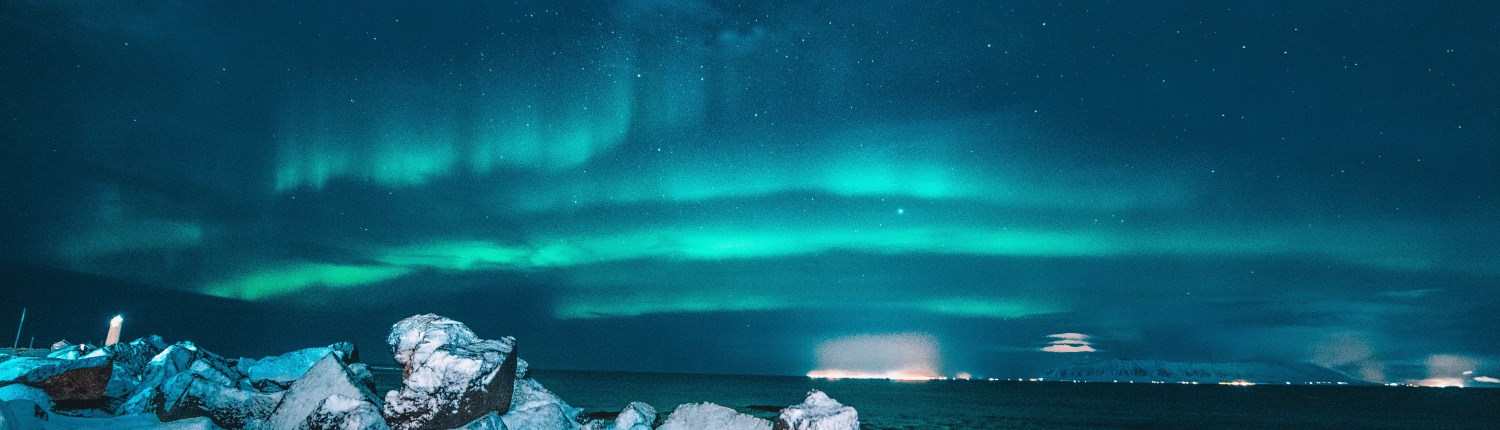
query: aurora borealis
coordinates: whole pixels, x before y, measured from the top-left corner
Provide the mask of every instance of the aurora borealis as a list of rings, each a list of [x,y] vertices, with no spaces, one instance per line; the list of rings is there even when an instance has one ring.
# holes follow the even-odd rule
[[[417,312],[435,312],[519,338],[530,359],[570,368],[801,374],[813,368],[818,345],[836,339],[913,335],[942,349],[938,372],[1013,376],[1084,355],[1043,352],[1056,333],[1085,336],[1093,356],[1199,360],[1307,360],[1382,382],[1428,378],[1431,356],[1461,356],[1480,374],[1500,374],[1500,230],[1500,83],[1494,6],[1459,2],[1268,4],[1261,2],[772,2],[754,5],[696,0],[577,2],[262,2],[240,5],[169,2],[91,4],[25,0],[0,6],[0,37],[8,41],[0,91],[3,262],[94,275],[306,315],[334,308],[356,317],[286,333],[229,332],[270,351],[338,335],[377,346],[387,323]],[[108,297],[131,319],[132,297]]]

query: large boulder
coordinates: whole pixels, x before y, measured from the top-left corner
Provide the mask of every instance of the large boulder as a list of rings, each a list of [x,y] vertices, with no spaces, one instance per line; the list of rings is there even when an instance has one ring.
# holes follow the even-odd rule
[[[730,408],[711,403],[681,404],[669,415],[666,420],[657,430],[696,430],[705,429],[728,430],[772,430],[772,425],[769,421],[740,413]]]
[[[405,369],[402,388],[387,393],[383,412],[392,429],[447,429],[465,425],[491,412],[506,413],[511,407],[517,363],[513,337],[504,337],[498,340],[481,340],[462,323],[432,314],[409,317],[394,325],[388,337],[395,358]]]
[[[258,360],[242,359],[237,364],[236,369],[245,374],[251,386],[261,391],[280,391],[288,388],[320,359],[331,354],[345,363],[357,361],[358,354],[351,343],[342,342],[326,347],[306,348],[277,356],[267,357]]]
[[[842,404],[818,390],[811,390],[802,404],[791,406],[782,410],[775,424],[775,430],[859,430],[857,411],[853,408]]]
[[[368,420],[368,416],[358,414],[365,410],[381,410],[378,401],[373,393],[367,390],[333,353],[328,353],[316,362],[284,392],[284,397],[266,422],[266,428],[277,429],[292,429],[306,425],[310,417],[317,414],[318,409],[331,397],[339,396],[350,400],[346,402],[335,400],[333,404],[328,405],[331,409],[328,414],[336,414],[344,412],[358,413],[349,417]],[[368,404],[364,407],[349,404],[350,402],[358,402]],[[368,427],[332,427],[336,428],[370,428]]]
[[[114,368],[107,357],[95,357],[75,359],[62,359],[42,357],[13,357],[0,362],[0,385],[19,383],[41,389],[52,399],[59,402],[74,401],[89,401],[103,399],[110,381]]]

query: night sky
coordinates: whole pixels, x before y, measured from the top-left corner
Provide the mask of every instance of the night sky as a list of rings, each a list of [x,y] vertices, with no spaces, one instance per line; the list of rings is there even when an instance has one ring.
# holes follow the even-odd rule
[[[1379,382],[1500,375],[1500,8],[1488,2],[1362,1],[1271,2],[1129,1],[1046,2],[956,1],[745,2],[670,0],[542,2],[22,1],[0,2],[0,264],[0,330],[7,342],[22,307],[32,307],[27,334],[46,341],[101,338],[109,316],[124,314],[128,339],[153,332],[234,355],[263,355],[347,339],[378,352],[389,323],[414,313],[435,312],[467,322],[484,336],[516,335],[523,355],[538,367],[794,375],[832,366],[877,368],[916,359],[936,373],[1015,377],[1069,361],[1120,357],[1196,361],[1274,360],[1315,362]],[[839,348],[858,350],[873,363],[852,363]]]

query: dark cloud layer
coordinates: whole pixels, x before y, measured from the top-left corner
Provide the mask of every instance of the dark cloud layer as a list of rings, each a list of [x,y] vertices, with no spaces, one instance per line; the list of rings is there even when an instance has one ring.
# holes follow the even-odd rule
[[[386,324],[414,312],[443,312],[491,335],[518,334],[529,359],[555,367],[798,374],[818,367],[815,352],[836,339],[932,339],[940,345],[941,371],[1016,377],[1078,356],[1213,360],[1309,360],[1380,380],[1421,380],[1432,356],[1498,374],[1496,326],[1500,198],[1500,80],[1493,77],[1499,32],[1488,6],[1419,3],[1207,4],[1184,2],[1007,5],[999,3],[642,1],[419,5],[401,2],[212,4],[20,2],[0,4],[0,35],[8,61],[0,65],[0,228],[8,313],[28,305],[48,316],[37,336],[82,339],[115,312],[127,312],[131,328],[187,337],[232,353],[257,354],[348,338],[376,348]],[[1054,334],[1084,334],[1093,353],[1048,354]],[[175,306],[192,306],[201,324],[157,315]]]

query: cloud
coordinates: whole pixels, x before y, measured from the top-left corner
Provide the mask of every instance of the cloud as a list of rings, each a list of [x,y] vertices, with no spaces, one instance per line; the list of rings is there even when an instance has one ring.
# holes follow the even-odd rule
[[[1091,336],[1085,334],[1069,332],[1067,333],[1049,334],[1047,337],[1052,339],[1047,346],[1040,349],[1045,352],[1062,353],[1079,353],[1096,352],[1089,340]]]
[[[938,341],[932,335],[924,333],[899,333],[897,334],[861,335],[836,338],[820,343],[815,350],[819,370],[814,372],[832,372],[836,371],[865,374],[940,375],[941,357]]]
[[[1496,384],[1500,384],[1500,378],[1496,378],[1487,376],[1479,376],[1472,379],[1477,382],[1489,383]]]
[[[1365,334],[1344,332],[1331,334],[1314,345],[1312,362],[1325,367],[1336,368],[1343,366],[1353,366],[1358,368],[1359,377],[1369,381],[1385,381],[1385,364],[1373,359],[1373,353],[1370,340]]]

